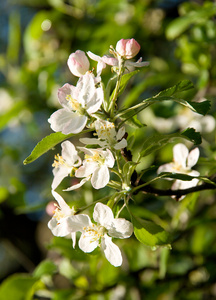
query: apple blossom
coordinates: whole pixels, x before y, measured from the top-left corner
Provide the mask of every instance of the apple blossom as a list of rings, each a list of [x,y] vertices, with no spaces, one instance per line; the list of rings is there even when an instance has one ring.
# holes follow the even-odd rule
[[[179,143],[173,147],[173,162],[165,164],[159,167],[158,171],[157,172],[158,174],[162,172],[180,173],[185,174],[196,177],[200,175],[198,171],[190,169],[197,163],[199,156],[199,149],[197,148],[193,149],[190,153],[185,145],[181,143]],[[171,188],[172,190],[183,189],[193,187],[197,185],[199,181],[200,180],[195,178],[190,181],[188,181],[176,180],[173,184]],[[180,198],[183,199],[183,197]]]
[[[71,53],[68,59],[67,63],[70,70],[72,74],[78,77],[80,77],[86,73],[89,70],[90,64],[88,59],[84,52],[80,50],[78,50],[74,53]]]
[[[116,46],[116,50],[119,55],[125,59],[130,59],[137,55],[140,50],[140,46],[138,42],[134,39],[133,38],[131,39],[122,39],[117,42]]]
[[[58,110],[52,114],[48,121],[51,125],[51,127],[55,132],[61,131],[63,134],[78,133],[82,131],[86,125],[88,119],[88,115],[90,115],[98,111],[103,101],[104,97],[103,91],[101,87],[96,88],[93,74],[87,73],[80,78],[76,86],[71,85],[67,83],[61,88],[58,91],[58,97],[59,101],[63,108]]]
[[[81,164],[81,159],[78,155],[74,145],[70,142],[69,141],[65,141],[61,144],[62,150],[62,155],[57,155],[55,156],[55,160],[52,166],[55,168],[53,170],[54,178],[51,186],[53,190],[55,190],[62,180],[69,175],[74,172],[74,174],[76,170]]]
[[[110,178],[109,169],[113,167],[115,162],[115,160],[110,150],[109,149],[105,150],[100,149],[90,149],[83,147],[79,147],[79,149],[85,153],[85,158],[82,165],[76,170],[75,175],[78,179],[84,177],[80,183],[74,187],[75,186],[69,187],[71,188],[66,189],[66,191],[70,191],[83,185],[87,180],[91,180],[91,184],[95,189],[99,189],[105,187],[108,183]]]
[[[98,136],[98,139],[94,138],[81,138],[80,141],[85,144],[97,144],[101,146],[102,148],[106,147],[107,148],[112,147],[117,150],[119,150],[126,147],[127,146],[127,142],[125,138],[122,137],[125,135],[125,129],[126,128],[122,127],[116,133],[116,131],[114,123],[100,119],[97,119],[94,123],[96,132]]]
[[[74,216],[68,219],[69,226],[74,233],[78,231],[82,233],[78,245],[81,250],[87,253],[92,252],[96,247],[100,246],[105,255],[107,259],[112,265],[116,267],[122,265],[122,257],[121,252],[117,245],[112,242],[112,237],[121,239],[128,238],[132,235],[133,231],[133,227],[132,223],[122,218],[117,218],[115,219],[112,211],[110,207],[101,203],[97,203],[94,208],[93,217],[94,220],[97,224],[92,223],[88,215],[82,215],[82,214]]]
[[[70,208],[68,205],[60,195],[56,192],[52,190],[52,194],[58,203],[58,205],[56,205],[56,209],[54,210],[54,214],[52,218],[48,223],[48,227],[52,232],[54,236],[63,237],[70,235],[73,241],[73,247],[75,247],[76,237],[76,233],[71,231],[71,229],[68,225],[68,218],[69,218],[74,215],[75,211],[75,209],[74,208]]]

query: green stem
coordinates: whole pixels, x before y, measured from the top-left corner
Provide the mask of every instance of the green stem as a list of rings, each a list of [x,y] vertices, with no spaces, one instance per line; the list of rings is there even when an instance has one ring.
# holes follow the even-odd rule
[[[120,87],[121,79],[122,76],[124,71],[124,61],[125,60],[121,59],[119,61],[119,70],[117,79],[116,86],[114,90],[114,94],[111,100],[110,105],[110,116],[112,120],[114,117],[114,111],[116,102]]]

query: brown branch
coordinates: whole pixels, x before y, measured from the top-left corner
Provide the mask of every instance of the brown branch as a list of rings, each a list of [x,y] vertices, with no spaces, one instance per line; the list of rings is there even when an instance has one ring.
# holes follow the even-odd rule
[[[216,187],[214,184],[208,183],[204,183],[190,188],[184,189],[175,190],[169,189],[166,190],[160,189],[155,188],[150,185],[147,185],[142,188],[136,192],[140,192],[152,194],[156,196],[173,196],[178,200],[181,196],[196,192],[202,191],[205,190],[212,190],[216,189]],[[208,179],[215,183],[216,183],[216,174],[213,175],[208,178]]]

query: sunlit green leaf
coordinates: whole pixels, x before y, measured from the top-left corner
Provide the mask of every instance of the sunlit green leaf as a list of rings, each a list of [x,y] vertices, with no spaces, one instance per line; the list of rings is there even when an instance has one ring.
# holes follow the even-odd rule
[[[178,93],[189,90],[193,88],[194,88],[193,83],[191,81],[187,80],[182,80],[184,81],[181,81],[177,84],[160,92],[155,96],[152,98],[170,97],[176,95]]]
[[[14,274],[6,279],[0,286],[0,299],[3,300],[15,299],[18,300],[28,300],[32,299],[33,293],[33,289],[32,291],[34,284],[39,280],[36,278],[34,278],[29,275],[23,274]]]
[[[34,271],[33,276],[37,278],[40,278],[45,275],[53,275],[57,270],[57,266],[50,260],[44,260],[46,261],[42,261],[37,267]]]
[[[154,247],[154,246],[167,245],[170,243],[170,237],[169,233],[164,230],[163,228],[156,224],[150,221],[144,220],[140,218],[133,216],[132,220],[134,228],[134,233],[137,239],[142,243],[146,245]]]
[[[196,132],[193,128],[188,128],[188,129],[181,133],[176,133],[164,135],[158,134],[145,139],[140,152],[140,157],[143,157],[150,154],[151,153],[158,150],[169,143],[171,143],[177,138],[182,138],[187,139],[191,141],[196,145],[201,143],[201,138],[200,133]]]
[[[190,25],[195,24],[199,24],[204,22],[212,16],[214,16],[216,12],[216,6],[212,3],[205,1],[207,2],[205,6],[203,8],[203,5],[199,6],[197,4],[197,10],[192,9],[189,13],[184,16],[174,19],[168,26],[166,30],[166,35],[168,39],[172,40],[176,38],[189,28]]]
[[[34,161],[49,150],[53,148],[54,146],[71,137],[76,135],[77,137],[77,134],[71,134],[65,135],[60,132],[55,132],[57,133],[53,133],[48,136],[47,136],[38,143],[29,156],[25,159],[23,163],[26,164],[28,164]],[[81,134],[86,133],[92,131],[90,130],[86,130],[81,132],[83,133]]]

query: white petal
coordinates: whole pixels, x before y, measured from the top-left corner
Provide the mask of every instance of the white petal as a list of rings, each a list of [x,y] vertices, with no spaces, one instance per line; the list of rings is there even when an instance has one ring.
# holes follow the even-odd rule
[[[102,147],[106,146],[107,144],[106,142],[102,141],[98,140],[100,139],[94,138],[81,138],[78,140],[84,144],[89,145],[94,145],[92,144],[97,145],[98,145]]]
[[[187,160],[187,167],[192,168],[197,162],[199,158],[199,149],[197,148],[193,149],[189,154]]]
[[[69,94],[73,99],[77,99],[78,97],[78,92],[76,87],[71,85],[67,83],[62,86],[62,87],[58,89],[58,98],[61,105],[66,108],[71,109],[71,107],[70,103],[66,98]]]
[[[59,194],[53,190],[51,191],[53,196],[58,203],[58,204],[62,211],[65,215],[70,215],[71,213],[71,208],[69,206]]]
[[[114,148],[117,150],[123,149],[123,148],[127,147],[127,143],[126,139],[122,139],[121,141],[115,144]]]
[[[172,163],[168,163],[163,165],[162,165],[158,168],[157,173],[158,174],[162,173],[163,172],[173,172],[173,170],[174,164]]]
[[[128,67],[126,66],[137,67],[142,67],[149,66],[149,62],[145,61],[143,61],[139,59],[137,62],[133,62],[128,60],[127,62],[126,60],[125,66]]]
[[[103,166],[99,167],[95,170],[94,171],[92,175],[91,181],[92,185],[95,189],[99,189],[105,187],[108,183],[110,178],[109,171],[106,165],[101,165]]]
[[[94,208],[93,217],[95,221],[103,226],[108,229],[113,221],[114,219],[113,213],[110,207],[101,203],[97,203]]]
[[[69,141],[65,141],[61,144],[62,150],[62,155],[63,159],[67,162],[68,165],[73,166],[75,165],[73,164],[79,160],[79,157],[76,150],[74,145]]]
[[[58,132],[60,131],[64,134],[77,133],[81,132],[85,126],[87,121],[87,117],[79,115],[73,112],[63,108],[58,110],[52,114],[48,120],[48,121],[51,125],[52,130],[56,131],[54,132]]]
[[[67,225],[70,230],[71,234],[72,232],[76,232],[78,231],[83,232],[85,231],[84,228],[90,226],[92,226],[92,223],[88,215],[82,214],[77,214],[79,215],[75,215],[68,217],[67,218]]]
[[[64,178],[68,176],[69,173],[70,175],[70,170],[68,168],[60,167],[59,168],[55,168],[53,171],[54,175],[53,181],[51,186],[53,190],[55,190]]]
[[[66,236],[71,233],[69,226],[68,228],[67,220],[68,216],[67,218],[63,218],[59,221],[58,222],[56,218],[52,218],[48,223],[48,228],[52,231],[53,235],[57,236],[62,237]]]
[[[84,128],[87,122],[87,117],[82,115],[79,115],[75,113],[74,112],[73,117],[70,121],[71,122],[66,123],[62,131],[63,134],[77,133],[81,132]]]
[[[105,157],[105,164],[110,168],[112,168],[114,166],[115,160],[112,153],[108,148],[107,150],[102,152],[104,157]]]
[[[101,243],[101,248],[104,252],[105,256],[110,263],[114,266],[117,267],[121,265],[122,263],[122,257],[121,252],[117,245],[116,245],[113,243],[111,238],[106,235],[102,238]]]
[[[89,180],[90,180],[90,176],[89,176],[85,178],[80,181],[80,183],[74,185],[69,188],[62,190],[65,191],[71,191],[79,188],[83,185]]]
[[[95,89],[94,94],[91,98],[91,100],[87,103],[86,110],[88,113],[89,114],[96,113],[94,112],[98,111],[104,99],[103,89],[99,87],[100,88]]]
[[[112,221],[112,225],[108,232],[109,235],[116,238],[127,238],[131,236],[133,232],[133,227],[132,223],[122,218],[117,218]]]
[[[80,238],[79,243],[79,247],[83,252],[88,253],[93,251],[99,244],[99,240],[97,239],[98,240],[93,240],[93,239],[92,235],[88,235],[84,233],[83,233]]]
[[[184,168],[186,168],[186,162],[188,155],[189,152],[187,147],[183,144],[179,143],[180,144],[176,144],[173,148],[173,156],[174,162],[178,163],[179,164]]]
[[[71,233],[71,236],[73,248],[75,248],[76,242],[76,232],[72,232],[74,233]]]
[[[199,179],[193,179],[190,181],[186,181],[176,180],[173,184],[171,188],[172,190],[185,189],[193,187],[197,185],[199,181]]]
[[[125,127],[121,127],[118,131],[116,136],[117,140],[121,140],[122,138],[125,134]]]
[[[93,173],[98,167],[98,163],[97,162],[93,162],[89,161],[91,162],[84,161],[82,166],[77,170],[76,169],[75,176],[79,178],[86,177],[87,177]]]
[[[188,175],[196,177],[200,175],[200,173],[198,171],[194,170],[192,170],[192,171],[188,173]]]

